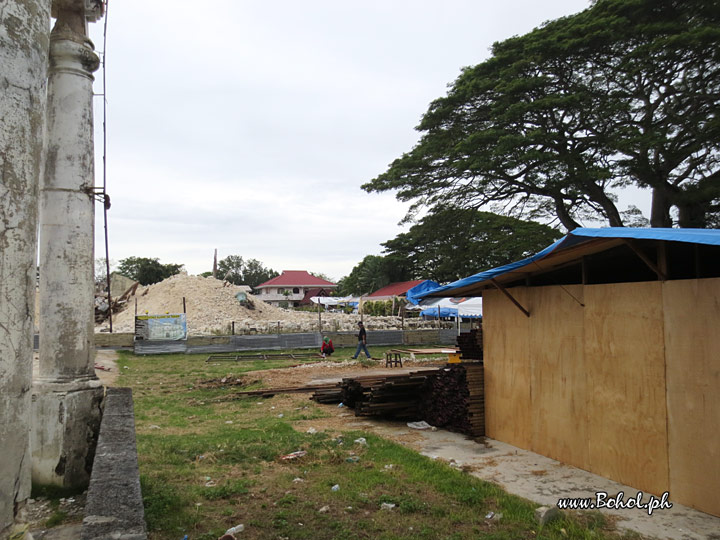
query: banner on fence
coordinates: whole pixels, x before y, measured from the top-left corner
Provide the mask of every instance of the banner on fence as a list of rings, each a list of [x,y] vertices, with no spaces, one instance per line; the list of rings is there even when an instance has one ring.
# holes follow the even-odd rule
[[[135,317],[135,340],[151,341],[166,340],[187,340],[187,334],[186,314],[175,314],[153,315],[139,315]]]

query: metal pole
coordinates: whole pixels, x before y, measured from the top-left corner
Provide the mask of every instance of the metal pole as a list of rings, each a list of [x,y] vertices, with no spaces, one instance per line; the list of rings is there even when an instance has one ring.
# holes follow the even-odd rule
[[[104,8],[105,13],[103,41],[102,66],[103,94],[103,198],[104,224],[106,270],[109,312],[109,331],[113,334],[113,326],[110,267],[108,232],[108,219],[107,212],[109,208],[109,201],[106,190],[107,186],[107,134],[106,123],[107,119],[106,110],[107,109],[106,68],[107,36],[107,26],[108,22],[107,13],[108,3],[106,0]]]

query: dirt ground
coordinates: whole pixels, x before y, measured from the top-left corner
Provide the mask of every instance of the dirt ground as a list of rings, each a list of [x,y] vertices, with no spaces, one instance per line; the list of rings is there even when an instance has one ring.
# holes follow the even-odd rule
[[[547,506],[554,506],[560,497],[594,498],[596,492],[603,491],[612,496],[622,491],[627,499],[635,497],[638,490],[525,450],[487,438],[482,442],[473,441],[462,435],[441,430],[413,430],[403,422],[356,417],[351,409],[334,405],[318,405],[328,413],[328,417],[294,423],[294,428],[303,431],[311,429],[334,434],[350,430],[368,431],[413,449],[433,459],[441,459],[482,479],[496,483],[509,492]],[[720,540],[720,518],[674,503],[671,509],[657,510],[651,515],[639,509],[601,510],[616,521],[618,527],[660,539],[685,540]],[[243,376],[253,380],[262,380],[265,387],[286,387],[326,383],[340,380],[344,377],[409,372],[433,366],[426,362],[410,361],[402,368],[365,368],[356,362],[336,363],[323,362],[287,368],[250,372]],[[97,351],[96,372],[103,384],[112,386],[118,375],[115,351]]]
[[[595,498],[596,492],[604,491],[611,497],[623,491],[626,500],[637,496],[638,490],[526,450],[487,438],[482,442],[473,441],[463,435],[442,430],[417,430],[409,428],[406,423],[355,416],[353,410],[333,405],[319,405],[329,413],[330,417],[294,423],[294,427],[302,432],[311,429],[327,432],[331,435],[349,430],[368,431],[413,449],[433,459],[441,459],[484,480],[497,483],[507,491],[546,506],[554,507],[561,497]],[[650,537],[677,540],[720,540],[720,518],[674,503],[671,509],[657,510],[651,515],[640,509],[600,510],[605,514],[611,516],[619,528],[631,530]],[[313,364],[291,368],[252,372],[245,374],[251,378],[263,381],[266,387],[308,386],[338,381],[345,377],[392,373],[396,374],[433,367],[431,363],[419,361],[407,361],[402,368],[364,368],[357,364],[334,365],[329,363]]]

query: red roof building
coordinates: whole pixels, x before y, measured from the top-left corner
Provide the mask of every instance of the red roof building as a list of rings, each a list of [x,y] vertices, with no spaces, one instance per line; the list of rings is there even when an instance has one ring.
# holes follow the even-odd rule
[[[286,302],[288,307],[298,307],[308,292],[312,289],[316,289],[321,288],[330,291],[336,288],[337,284],[312,275],[306,271],[283,271],[280,276],[271,279],[255,287],[256,294],[262,301],[278,306]]]
[[[426,280],[411,280],[413,281],[398,282],[390,284],[368,295],[367,299],[372,300],[384,300],[399,296],[404,296],[408,290],[425,281]]]

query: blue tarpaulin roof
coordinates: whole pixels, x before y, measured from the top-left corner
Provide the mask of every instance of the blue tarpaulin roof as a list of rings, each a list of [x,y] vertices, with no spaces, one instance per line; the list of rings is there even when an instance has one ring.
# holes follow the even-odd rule
[[[608,228],[578,228],[570,232],[565,236],[535,255],[522,260],[476,274],[420,294],[419,298],[431,296],[453,296],[453,292],[474,285],[499,277],[539,261],[549,256],[582,244],[596,242],[600,239],[613,240],[658,240],[720,246],[720,229],[694,229],[610,227]]]
[[[437,282],[430,280],[426,280],[421,283],[413,287],[406,292],[406,300],[410,302],[416,306],[420,300],[419,296],[426,292],[434,289],[440,286]]]

